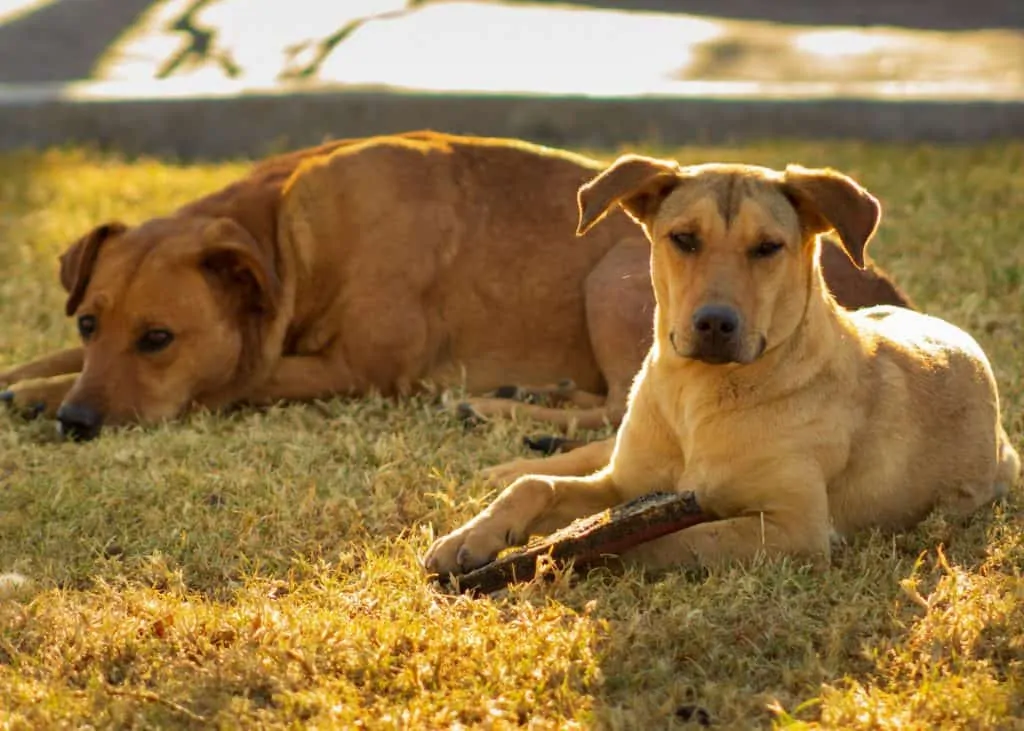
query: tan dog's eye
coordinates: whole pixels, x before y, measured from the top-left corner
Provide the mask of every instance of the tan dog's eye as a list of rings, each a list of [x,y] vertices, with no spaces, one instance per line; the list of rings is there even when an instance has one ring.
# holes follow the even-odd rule
[[[756,259],[763,259],[771,257],[784,248],[784,244],[774,241],[763,241],[748,250],[750,257]]]
[[[77,325],[80,336],[83,340],[87,340],[95,333],[96,327],[96,320],[95,316],[89,315],[83,315],[78,318]]]
[[[137,342],[137,348],[140,352],[147,353],[154,353],[164,349],[173,341],[174,336],[170,331],[162,329],[152,329],[143,334]]]
[[[690,255],[699,253],[701,246],[701,242],[697,235],[689,232],[675,232],[668,235],[677,249],[682,253]]]

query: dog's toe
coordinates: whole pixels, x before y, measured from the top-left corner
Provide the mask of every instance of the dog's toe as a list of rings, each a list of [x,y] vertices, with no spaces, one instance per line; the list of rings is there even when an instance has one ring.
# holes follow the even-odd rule
[[[523,445],[530,449],[548,456],[552,455],[560,451],[565,442],[565,438],[551,435],[542,435],[535,437],[527,436],[523,438]]]
[[[2,402],[9,405],[13,404],[15,397],[14,391],[8,389],[0,392],[0,402]]]
[[[469,402],[461,402],[456,406],[455,413],[457,418],[461,420],[466,428],[472,428],[487,423],[488,419],[477,411]]]

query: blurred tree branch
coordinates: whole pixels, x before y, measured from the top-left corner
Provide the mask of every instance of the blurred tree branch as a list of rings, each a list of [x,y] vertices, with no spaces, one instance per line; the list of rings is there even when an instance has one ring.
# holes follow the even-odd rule
[[[331,34],[318,41],[304,41],[284,49],[288,59],[286,68],[278,75],[281,80],[307,79],[316,75],[324,62],[339,44],[345,40],[357,30],[370,22],[398,18],[427,3],[430,0],[409,0],[403,8],[353,19]],[[301,55],[310,53],[311,57],[305,64],[300,61]]]
[[[171,24],[167,29],[184,33],[188,36],[187,44],[179,52],[160,67],[157,72],[157,78],[164,79],[177,72],[183,64],[197,65],[211,59],[218,64],[229,78],[237,78],[241,73],[241,69],[234,61],[229,52],[216,50],[216,31],[202,28],[195,24],[195,15],[216,0],[195,0],[184,13]]]

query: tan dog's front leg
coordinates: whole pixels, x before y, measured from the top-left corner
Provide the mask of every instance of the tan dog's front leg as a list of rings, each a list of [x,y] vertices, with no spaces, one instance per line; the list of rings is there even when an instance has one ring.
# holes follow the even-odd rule
[[[594,473],[609,464],[614,449],[615,439],[610,438],[586,444],[569,452],[545,458],[521,458],[507,462],[482,470],[480,474],[488,483],[497,486],[506,485],[518,478],[528,475],[563,476],[583,476]]]
[[[81,347],[77,347],[58,352],[35,360],[21,366],[0,372],[0,390],[22,381],[37,379],[43,379],[68,374],[77,374],[82,370],[84,359],[84,354]]]
[[[20,414],[32,418],[40,416],[55,417],[58,409],[78,377],[79,373],[68,373],[48,378],[39,378],[19,381],[0,394],[0,399],[8,404]]]
[[[830,554],[830,528],[825,483],[779,484],[773,490],[771,480],[762,478],[760,495],[750,495],[751,502],[775,506],[759,512],[746,508],[741,515],[698,525],[658,539],[630,550],[623,558],[626,562],[654,569],[675,567],[709,567],[748,562],[760,554],[768,557],[789,556],[827,561]],[[715,513],[716,498],[704,491],[696,490],[697,503]],[[749,479],[757,480],[756,474]]]
[[[623,501],[607,470],[588,477],[568,478],[529,476],[521,478],[505,489],[491,505],[457,530],[435,541],[424,557],[424,564],[428,571],[442,575],[469,571],[491,561],[505,548],[524,544],[531,535],[548,534],[580,518],[603,510]]]

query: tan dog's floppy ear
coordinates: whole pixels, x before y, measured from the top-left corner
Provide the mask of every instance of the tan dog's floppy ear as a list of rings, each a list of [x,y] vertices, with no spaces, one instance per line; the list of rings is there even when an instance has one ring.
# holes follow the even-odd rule
[[[815,234],[835,229],[848,256],[861,269],[866,268],[865,249],[879,222],[881,209],[879,201],[851,178],[830,169],[809,169],[794,165],[786,167],[783,183],[784,190],[797,209],[802,221]]]
[[[218,218],[207,226],[202,234],[203,246],[200,256],[200,266],[214,276],[242,300],[243,305],[250,310],[272,315],[276,312],[280,304],[281,286],[272,257],[262,250],[249,232],[231,218]]]
[[[614,204],[619,203],[628,214],[643,225],[650,218],[667,195],[678,182],[680,169],[677,163],[635,155],[626,155],[621,157],[595,178],[581,187],[578,192],[578,202],[580,214],[577,235],[583,235],[606,214]]]
[[[93,271],[101,245],[110,237],[121,234],[127,230],[127,226],[119,222],[110,222],[97,227],[69,247],[60,257],[60,282],[68,294],[65,309],[67,317],[73,315],[82,301]]]

